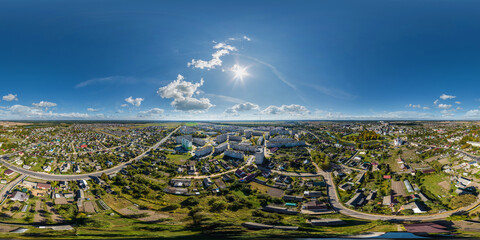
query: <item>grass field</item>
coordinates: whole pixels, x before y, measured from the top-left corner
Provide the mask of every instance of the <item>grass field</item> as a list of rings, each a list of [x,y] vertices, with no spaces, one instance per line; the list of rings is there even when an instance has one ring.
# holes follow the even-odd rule
[[[189,154],[170,154],[166,155],[166,157],[175,164],[179,164],[177,165],[184,164],[189,158],[193,157]]]
[[[443,174],[429,174],[431,175],[426,175],[423,177],[423,181],[422,185],[429,191],[433,194],[437,196],[443,196],[441,195],[449,196],[448,191],[450,190],[445,188],[438,184],[445,181],[449,184],[449,177]],[[449,201],[446,198],[442,197],[443,198],[440,198],[442,202]]]

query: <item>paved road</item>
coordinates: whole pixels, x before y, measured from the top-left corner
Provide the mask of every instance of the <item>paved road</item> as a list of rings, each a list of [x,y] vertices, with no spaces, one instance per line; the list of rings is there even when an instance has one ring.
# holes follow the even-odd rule
[[[101,171],[83,174],[67,175],[61,175],[42,173],[24,169],[24,168],[13,165],[1,157],[10,155],[6,155],[0,156],[0,162],[6,167],[12,170],[20,173],[34,178],[47,180],[52,181],[65,181],[86,180],[92,177],[100,177],[104,173],[108,175],[115,173],[123,169],[129,164],[134,161],[142,158],[150,151],[157,148],[167,140],[171,135],[177,131],[181,127],[178,127],[168,135],[164,138],[151,147],[141,154],[132,159],[127,162],[122,163],[114,167]]]
[[[386,220],[409,221],[429,221],[439,219],[444,219],[448,217],[454,213],[463,212],[467,211],[468,212],[473,210],[479,206],[480,202],[480,198],[474,203],[466,207],[455,210],[449,211],[443,213],[435,214],[427,214],[408,216],[383,215],[371,214],[361,212],[350,209],[343,205],[340,200],[337,191],[336,187],[333,180],[332,173],[329,171],[323,171],[321,170],[317,173],[324,177],[327,186],[327,190],[329,198],[330,203],[335,211],[345,215],[357,218],[371,220]],[[319,139],[316,135],[308,131],[307,131],[318,139]]]
[[[24,179],[26,176],[22,174],[21,174],[14,180],[10,182],[1,189],[0,194],[0,205],[3,203],[6,197],[7,193],[8,192]]]
[[[340,202],[335,185],[333,183],[332,173],[323,171],[320,173],[324,176],[327,186],[329,199],[331,204],[334,209],[342,214],[353,217],[362,219],[373,220],[387,220],[410,221],[429,221],[439,219],[443,219],[448,217],[454,213],[458,212],[462,212],[471,210],[475,207],[480,204],[480,199],[473,204],[469,206],[456,210],[446,212],[437,214],[427,214],[407,216],[383,215],[371,214],[360,212],[350,209],[346,207]]]
[[[462,150],[459,150],[451,148],[441,147],[433,145],[429,145],[417,143],[413,143],[415,144],[419,144],[418,145],[426,147],[441,148],[448,150],[453,150],[457,152],[462,153],[476,160],[480,160],[480,156],[473,155],[469,153]]]
[[[200,179],[209,178],[213,178],[224,175],[229,173],[234,172],[238,169],[242,169],[250,165],[254,162],[254,156],[250,156],[245,165],[241,166],[238,168],[232,169],[225,172],[218,173],[214,174],[206,175],[186,176],[179,177],[175,177],[175,179]]]

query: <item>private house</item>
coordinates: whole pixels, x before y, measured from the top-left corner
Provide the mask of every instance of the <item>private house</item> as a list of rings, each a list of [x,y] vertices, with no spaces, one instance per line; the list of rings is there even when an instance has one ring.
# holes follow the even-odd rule
[[[23,192],[17,191],[16,191],[10,196],[10,200],[14,201],[18,201],[23,202],[27,201],[29,198],[28,194]]]
[[[346,205],[353,207],[359,206],[363,204],[365,199],[363,193],[359,192],[360,193],[356,193],[350,200],[346,202]]]

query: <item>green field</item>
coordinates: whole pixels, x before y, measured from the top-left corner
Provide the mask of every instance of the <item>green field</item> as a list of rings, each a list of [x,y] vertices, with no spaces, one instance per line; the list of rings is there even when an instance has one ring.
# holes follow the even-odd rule
[[[425,175],[422,179],[424,180],[423,181],[422,185],[429,191],[436,196],[443,196],[441,195],[449,196],[449,188],[447,189],[441,186],[440,183],[445,183],[446,181],[447,185],[446,186],[450,187],[450,184],[449,177],[443,174],[431,174],[429,175]],[[447,199],[442,197],[443,198],[439,198],[444,202],[448,200]]]

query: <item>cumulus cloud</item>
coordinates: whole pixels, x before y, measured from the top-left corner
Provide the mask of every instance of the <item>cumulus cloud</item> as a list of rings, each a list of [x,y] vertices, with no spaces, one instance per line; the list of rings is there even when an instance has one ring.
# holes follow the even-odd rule
[[[32,103],[33,106],[43,108],[53,107],[57,106],[57,104],[52,102],[44,101],[42,101],[38,103]]]
[[[456,101],[455,104],[461,104],[461,102],[460,101]]]
[[[76,112],[68,113],[55,113],[51,111],[47,112],[46,109],[41,108],[37,107],[32,107],[21,105],[14,105],[10,107],[9,106],[7,114],[9,118],[22,118],[45,119],[53,119],[66,118],[70,119],[89,118],[90,116],[85,113],[74,113]]]
[[[439,97],[443,100],[453,99],[457,97],[455,96],[443,94]]]
[[[123,107],[127,107],[129,105],[127,104],[122,104],[119,106]]]
[[[243,36],[243,39],[247,41],[251,41],[251,38],[247,37],[248,36]]]
[[[233,51],[237,51],[237,49],[233,46],[229,45],[225,43],[217,43],[213,48],[217,50],[212,54],[212,59],[207,61],[203,60],[200,60],[192,59],[191,62],[187,63],[187,66],[190,67],[202,69],[206,69],[208,70],[213,69],[217,66],[221,66],[222,62],[221,57],[229,54]]]
[[[135,99],[131,96],[125,99],[126,102],[135,106],[138,107],[142,104],[140,103],[145,99],[141,98],[135,98]]]
[[[433,105],[437,105],[439,101],[437,98],[433,103],[435,104]]]
[[[203,77],[199,83],[194,83],[185,81],[183,76],[179,74],[177,77],[177,79],[167,85],[158,89],[157,94],[163,98],[170,98],[174,99],[171,103],[175,110],[182,111],[204,111],[214,106],[208,98],[196,98],[192,96],[199,91],[196,90],[204,84]]]
[[[92,108],[91,108],[87,108],[87,111],[92,112],[96,112],[100,110]]]
[[[18,98],[16,93],[15,95],[10,93],[10,94],[3,96],[2,100],[3,99],[5,101],[18,101]]]
[[[283,105],[279,107],[277,106],[272,105],[263,110],[262,113],[272,115],[281,115],[285,114],[292,115],[306,115],[310,113],[310,111],[305,107],[300,105],[294,104],[290,104],[292,105]]]
[[[448,104],[438,104],[438,108],[444,109],[448,109],[452,107],[452,105]]]
[[[163,114],[164,112],[164,110],[159,108],[153,108],[151,109],[146,111],[142,111],[137,114],[138,117],[143,118],[153,117],[157,117]]]
[[[473,118],[472,117],[480,118],[480,110],[478,109],[473,109],[475,110],[470,110],[465,113],[465,117]]]
[[[243,103],[237,104],[225,110],[225,113],[233,114],[237,114],[240,112],[244,112],[254,110],[259,110],[259,106],[256,104],[248,102]]]
[[[454,113],[452,113],[456,110],[449,110],[445,109],[441,111],[442,116],[445,117],[449,117],[454,116]]]

